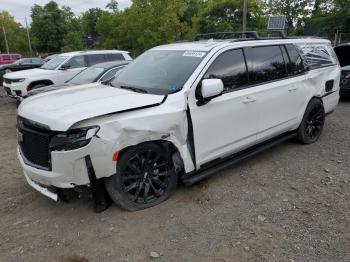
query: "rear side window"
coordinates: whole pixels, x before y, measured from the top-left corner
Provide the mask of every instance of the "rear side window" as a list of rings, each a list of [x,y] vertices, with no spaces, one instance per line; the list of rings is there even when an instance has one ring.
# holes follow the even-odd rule
[[[219,55],[209,68],[204,77],[206,79],[214,78],[218,78],[222,80],[224,84],[224,91],[227,92],[233,91],[238,88],[242,87],[248,83],[248,76],[246,64],[242,49],[236,49],[238,50],[233,50],[225,52]]]
[[[21,57],[18,55],[12,55],[12,59],[15,60],[19,60]]]
[[[106,61],[105,59],[105,55],[103,54],[91,54],[93,55],[88,55],[88,66],[91,66],[96,64],[105,62]]]
[[[287,53],[288,51],[289,60],[287,64],[289,74],[293,75],[297,75],[303,73],[304,71],[304,66],[303,61],[299,53],[294,45],[290,44],[288,44],[287,46],[286,44]]]
[[[107,57],[108,61],[112,61],[125,60],[124,56],[121,54],[115,53],[111,53],[113,54],[107,54]]]
[[[316,69],[328,66],[334,65],[331,54],[330,53],[325,45],[307,44],[309,45],[300,45],[300,47],[306,58],[308,66],[312,69]]]
[[[11,60],[11,59],[10,55],[3,55],[2,58],[2,60]]]
[[[82,56],[76,56],[72,58],[66,63],[69,67],[70,69],[86,67],[86,65],[85,56],[81,55]]]
[[[286,66],[280,46],[266,46],[262,47],[255,47],[251,48],[251,55],[250,53],[251,60],[249,66],[250,78],[250,82],[254,84],[266,82],[276,80],[283,78],[287,76]]]
[[[101,81],[105,81],[110,80],[117,74],[115,73],[121,69],[123,68],[121,67],[116,68],[112,69],[105,74],[100,80]]]

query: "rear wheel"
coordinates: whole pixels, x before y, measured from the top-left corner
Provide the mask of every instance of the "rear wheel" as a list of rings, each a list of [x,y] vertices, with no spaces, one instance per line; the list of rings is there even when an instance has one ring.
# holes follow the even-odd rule
[[[301,124],[298,130],[298,140],[305,144],[310,144],[316,142],[319,138],[322,132],[324,126],[325,120],[325,111],[323,105],[321,101],[317,99],[310,100],[310,102],[306,110]]]
[[[122,208],[131,211],[140,210],[154,206],[164,201],[175,191],[177,184],[177,175],[174,169],[170,154],[161,146],[154,144],[144,144],[133,147],[120,155],[117,166],[117,174],[110,177],[105,180],[106,188],[112,200]]]

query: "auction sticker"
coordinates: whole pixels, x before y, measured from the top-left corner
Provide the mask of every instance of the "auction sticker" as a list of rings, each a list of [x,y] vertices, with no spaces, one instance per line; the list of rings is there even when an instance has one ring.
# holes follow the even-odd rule
[[[204,52],[188,51],[186,51],[183,55],[183,56],[190,57],[195,57],[200,58],[204,57],[206,53]]]

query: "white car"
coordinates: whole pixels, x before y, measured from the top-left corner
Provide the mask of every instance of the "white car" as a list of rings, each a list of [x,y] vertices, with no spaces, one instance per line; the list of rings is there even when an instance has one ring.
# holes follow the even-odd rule
[[[340,66],[329,41],[320,39],[260,39],[255,32],[254,38],[223,40],[201,40],[193,42],[179,43],[156,47],[142,54],[120,73],[110,86],[95,85],[78,87],[35,96],[24,101],[18,109],[18,156],[28,183],[45,195],[57,200],[63,189],[80,189],[85,186],[89,186],[100,209],[107,208],[106,192],[116,204],[127,210],[139,210],[156,205],[168,198],[175,190],[178,179],[190,185],[236,162],[283,141],[296,137],[304,144],[315,143],[320,136],[325,122],[325,115],[335,110],[339,99]],[[208,37],[217,37],[214,33]]]
[[[25,96],[27,92],[41,87],[54,84],[59,85],[70,79],[85,68],[102,62],[122,60],[132,60],[128,51],[108,50],[101,51],[80,51],[60,54],[56,56],[39,68],[9,73],[5,74],[3,85],[5,90],[10,97],[15,98],[19,98]]]

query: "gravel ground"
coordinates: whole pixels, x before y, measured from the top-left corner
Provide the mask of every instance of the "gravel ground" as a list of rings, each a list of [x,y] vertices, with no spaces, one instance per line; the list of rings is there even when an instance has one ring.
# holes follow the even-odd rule
[[[76,199],[69,203],[56,203],[42,196],[27,185],[16,157],[16,138],[15,131],[16,107],[14,102],[5,97],[0,97],[0,146],[1,173],[0,178],[0,261],[116,261],[318,261],[350,261],[350,101],[342,101],[334,114],[328,116],[323,135],[318,143],[306,147],[292,142],[285,143],[244,162],[221,172],[209,179],[189,188],[180,187],[174,196],[164,203],[148,210],[130,213],[113,206],[101,214],[95,214],[92,210],[92,202],[87,199]],[[152,251],[157,253],[160,258],[149,258]]]

